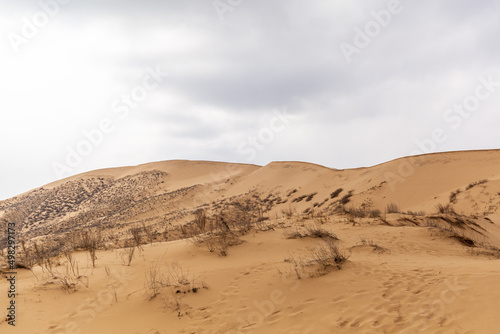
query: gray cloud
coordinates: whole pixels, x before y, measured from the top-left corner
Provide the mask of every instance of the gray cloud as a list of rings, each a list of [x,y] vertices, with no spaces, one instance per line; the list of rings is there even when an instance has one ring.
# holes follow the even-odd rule
[[[4,80],[0,87],[6,96],[0,103],[3,124],[9,124],[0,135],[0,198],[6,198],[56,179],[52,166],[53,161],[64,162],[68,146],[73,149],[86,138],[81,134],[97,127],[102,119],[111,119],[115,128],[70,172],[75,173],[98,168],[180,158],[248,162],[251,137],[264,138],[276,109],[286,108],[295,118],[256,153],[251,162],[263,165],[273,160],[304,160],[339,168],[371,165],[412,153],[418,148],[417,142],[429,138],[434,128],[443,128],[448,138],[434,150],[494,148],[499,138],[496,126],[499,117],[495,109],[500,101],[500,87],[455,129],[443,117],[444,112],[474,93],[480,77],[500,79],[497,36],[499,25],[500,4],[492,0],[479,2],[470,0],[444,2],[400,0],[402,13],[392,16],[389,24],[347,63],[339,46],[343,43],[354,45],[357,28],[364,30],[367,24],[375,20],[373,13],[388,9],[389,1],[245,1],[226,12],[222,22],[211,1],[110,1],[73,1],[59,7],[58,13],[14,54],[8,34],[22,34],[23,18],[30,20],[41,8],[38,0],[2,4],[1,31],[6,59],[0,66]],[[154,90],[123,121],[113,110],[113,104],[141,83],[147,69],[158,66],[170,75]]]

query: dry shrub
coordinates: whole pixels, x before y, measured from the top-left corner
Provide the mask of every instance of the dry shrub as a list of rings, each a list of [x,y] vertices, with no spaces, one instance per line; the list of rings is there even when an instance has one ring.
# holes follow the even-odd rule
[[[455,217],[455,219],[452,219],[445,216],[438,216],[436,217],[429,217],[425,222],[425,226],[437,229],[443,233],[447,237],[454,239],[458,241],[463,245],[467,247],[476,247],[482,243],[477,238],[482,236],[482,232],[470,228],[473,228],[475,223],[471,221],[465,220],[459,217]],[[477,236],[475,238],[473,234]],[[469,225],[472,223],[472,226]]]
[[[485,256],[492,257],[498,259],[500,259],[500,249],[496,247],[489,245],[481,245],[478,247],[467,247],[466,250],[467,253],[472,256]]]
[[[333,199],[339,196],[339,195],[343,190],[343,188],[338,188],[338,189],[331,193],[330,195],[331,199]]]
[[[461,194],[461,189],[458,189],[450,193],[449,200],[450,203],[455,204],[456,204],[457,200],[457,196],[460,192]]]
[[[470,183],[466,188],[466,190],[468,190],[478,185],[484,184],[488,182],[488,180],[487,179],[483,179],[475,182]]]
[[[286,276],[291,276],[295,275],[295,276],[298,280],[302,279],[303,269],[303,262],[301,259],[297,259],[293,256],[289,256],[291,257],[285,259],[284,261],[289,263],[290,267],[286,269]],[[277,270],[281,273],[279,269]]]
[[[209,235],[204,241],[209,251],[217,253],[222,256],[227,256],[228,252],[228,247],[237,245],[242,243],[241,239],[233,233],[229,231],[221,231],[221,232]]]
[[[297,228],[296,230],[290,231],[285,231],[284,233],[284,237],[287,239],[299,239],[304,237],[304,234]]]
[[[347,194],[342,197],[340,201],[341,204],[344,205],[350,202],[350,198],[353,196],[353,192],[351,189]]]
[[[136,247],[140,250],[142,250],[142,246],[143,242],[142,240],[143,236],[143,228],[139,227],[136,226],[129,229],[129,231],[132,237],[132,239]]]
[[[31,247],[29,247],[26,240],[25,239],[21,239],[20,241],[21,245],[21,251],[17,259],[16,266],[16,268],[19,268],[31,270],[32,268],[36,263],[35,255],[32,253],[34,253]]]
[[[333,233],[326,230],[322,228],[316,227],[307,227],[306,232],[307,236],[314,238],[329,239],[334,240],[338,240],[338,237]]]
[[[332,240],[324,240],[324,244],[314,249],[310,249],[310,253],[312,257],[307,264],[318,264],[323,267],[319,269],[325,274],[328,273],[329,269],[333,269],[336,268],[340,270],[348,259],[350,257],[345,253],[340,251]]]
[[[144,291],[150,301],[160,294],[163,288],[170,288],[170,291],[176,294],[185,294],[189,292],[197,293],[201,288],[207,288],[204,282],[202,281],[200,276],[190,275],[189,270],[184,269],[179,263],[175,262],[169,265],[168,264],[164,267],[161,266],[161,259],[150,265],[145,274]]]
[[[252,223],[256,222],[261,216],[261,209],[257,202],[249,200],[236,202],[231,203],[222,210],[219,215],[216,216],[216,227],[238,232],[243,235],[249,232],[252,226]]]
[[[450,204],[444,204],[446,205],[441,204],[437,204],[439,205],[436,205],[436,209],[438,213],[445,214],[455,214],[455,212],[453,208]]]
[[[177,315],[179,319],[184,315],[181,312],[182,308],[183,310],[184,305],[182,302],[182,295],[176,294],[178,293],[171,292],[171,297],[170,299],[166,297],[163,298],[163,303],[165,310],[169,310],[174,313],[177,312]]]
[[[353,206],[349,207],[344,207],[343,209],[345,213],[357,218],[362,218],[366,217],[368,213],[364,209],[360,208],[356,208]]]
[[[309,237],[312,238],[317,238],[335,240],[339,240],[335,234],[324,229],[319,227],[308,226],[308,227],[300,229],[298,228],[292,231],[285,231],[284,235],[286,239],[297,239]]]
[[[206,225],[207,221],[207,217],[205,211],[202,209],[200,209],[195,212],[195,218],[194,222],[200,231],[200,232],[204,232],[205,230]]]
[[[47,247],[36,242],[33,247],[37,256],[39,266],[41,267],[44,274],[45,284],[51,284],[55,282],[60,285],[62,290],[69,293],[78,291],[81,286],[89,287],[89,282],[88,278],[85,274],[81,274],[79,265],[77,261],[73,259],[72,254],[70,250],[64,250],[63,253],[67,261],[65,264],[65,268],[63,272],[61,272],[55,268],[56,258],[50,258],[47,252]]]
[[[254,226],[256,230],[265,231],[274,229],[274,224],[265,223],[268,218],[264,216],[264,210],[257,201],[250,199],[245,200],[235,201],[226,205],[216,214],[212,217],[208,217],[204,210],[197,210],[195,214],[195,219],[190,223],[180,227],[182,234],[197,245],[205,244],[210,252],[215,252],[222,256],[227,256],[229,247],[243,243],[238,236],[247,234]]]
[[[36,262],[42,269],[43,272],[47,272],[48,273],[52,276],[54,276],[54,262],[47,248],[44,244],[35,242],[33,246],[34,254]]]
[[[88,289],[89,283],[88,277],[85,275],[81,275],[78,263],[71,258],[71,255],[68,262],[65,266],[65,272],[61,274],[57,273],[54,277],[60,285],[63,290],[69,293],[78,291],[80,286],[86,286]]]
[[[146,295],[149,297],[149,301],[153,299],[159,294],[162,287],[166,286],[163,275],[161,269],[159,261],[154,264],[150,265],[145,274],[144,287]]]
[[[313,193],[312,193],[308,195],[307,194],[306,202],[310,202],[314,197],[317,193],[317,192]]]
[[[258,221],[255,223],[254,224],[254,228],[259,231],[263,232],[267,231],[274,230],[276,225],[267,221],[263,220],[262,221]]]
[[[396,204],[392,202],[386,206],[386,212],[389,213],[399,213],[401,212],[397,204]]]
[[[309,258],[304,259],[300,258],[298,259],[292,256],[284,260],[290,264],[290,266],[286,271],[287,276],[294,275],[297,279],[301,279],[306,274],[311,277],[323,276],[336,269],[339,270],[343,268],[343,266],[348,260],[350,256],[344,252],[340,251],[336,245],[334,240],[326,239],[318,248],[309,248]]]
[[[120,256],[122,263],[122,265],[126,266],[130,266],[134,256],[135,250],[135,246],[131,246],[122,250],[121,254],[120,252]]]
[[[23,239],[20,241],[21,245],[21,250],[17,259],[16,260],[16,268],[20,268],[25,269],[32,270],[33,266],[37,265],[41,267],[43,272],[52,275],[54,268],[55,264],[55,260],[60,253],[62,249],[56,250],[54,249],[54,245],[49,245],[47,242],[39,241],[32,242],[30,246],[26,240]]]
[[[283,216],[287,218],[291,218],[297,215],[296,209],[290,206],[286,209],[282,209],[281,212]]]
[[[92,265],[95,269],[95,262],[97,258],[96,253],[98,249],[102,246],[102,230],[93,228],[95,229],[90,229],[82,231],[79,236],[80,244],[81,248],[88,251],[90,255]]]
[[[381,216],[381,211],[378,209],[374,209],[369,211],[368,216],[371,218],[380,218]]]
[[[148,240],[151,245],[153,244],[155,237],[151,226],[146,226],[144,222],[142,224],[142,229],[144,233],[145,233]]]
[[[451,237],[457,240],[465,246],[470,247],[476,247],[476,242],[464,233],[462,232],[456,232],[452,234]]]
[[[367,246],[372,247],[374,252],[380,253],[384,253],[390,250],[388,250],[388,249],[381,246],[380,246],[373,241],[373,239],[368,239],[364,237],[360,237],[360,243],[356,246]]]

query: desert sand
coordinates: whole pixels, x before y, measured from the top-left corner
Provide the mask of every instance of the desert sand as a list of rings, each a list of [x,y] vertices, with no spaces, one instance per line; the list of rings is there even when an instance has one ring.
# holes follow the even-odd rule
[[[97,170],[62,180],[0,202],[1,239],[6,247],[7,223],[16,221],[17,266],[16,289],[16,327],[8,324],[9,286],[6,260],[0,260],[4,273],[0,282],[0,333],[208,333],[500,333],[500,150],[441,153],[403,158],[367,168],[340,170],[303,162],[274,162],[265,166],[199,161],[165,161],[130,167]],[[89,247],[82,240],[88,235],[96,237],[94,265]]]

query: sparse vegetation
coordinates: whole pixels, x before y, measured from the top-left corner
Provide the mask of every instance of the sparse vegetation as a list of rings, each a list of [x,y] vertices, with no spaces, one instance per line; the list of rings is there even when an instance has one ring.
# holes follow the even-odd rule
[[[451,204],[456,204],[457,200],[457,195],[461,193],[461,189],[458,189],[450,193],[449,200]]]
[[[217,253],[222,256],[227,256],[227,251],[230,246],[234,246],[242,243],[241,239],[233,233],[229,231],[221,231],[223,232],[213,234],[204,239],[204,243],[205,243],[209,251]]]
[[[340,201],[341,204],[344,205],[350,202],[350,198],[353,196],[353,192],[351,189],[347,194],[342,197]]]
[[[386,213],[399,213],[401,212],[397,204],[396,204],[392,202],[388,204],[387,203],[386,209]]]
[[[31,269],[35,263],[35,257],[33,254],[32,250],[29,246],[28,248],[27,242],[24,238],[20,240],[21,246],[21,251],[17,259],[17,261],[15,265],[16,268],[26,269],[31,270]]]
[[[296,209],[290,206],[286,209],[282,209],[281,212],[286,218],[291,218],[297,214]]]
[[[359,218],[363,218],[367,216],[368,214],[369,213],[362,208],[357,208],[353,206],[349,206],[351,207],[344,207],[342,208],[344,212],[345,213],[352,216],[353,217]]]
[[[47,273],[51,276],[55,276],[54,273],[54,261],[50,254],[48,249],[44,244],[35,242],[33,245],[33,250],[36,263],[37,264],[42,268],[42,271]]]
[[[312,257],[307,264],[309,265],[314,264],[318,264],[322,266],[321,270],[320,275],[326,274],[330,268],[336,268],[340,270],[348,259],[350,256],[340,251],[336,245],[330,240],[325,240],[324,244],[314,249],[310,249],[310,253]]]
[[[150,265],[148,269],[145,274],[144,289],[146,294],[149,298],[149,301],[153,299],[159,294],[162,287],[167,286],[167,282],[160,268],[160,262],[155,263]]]
[[[381,211],[378,209],[372,209],[374,210],[370,210],[369,215],[370,218],[377,218],[381,217]]]
[[[336,208],[337,212],[339,212],[344,213],[348,215],[352,218],[363,218],[367,217],[372,218],[377,218],[381,217],[381,211],[377,209],[367,209],[363,206],[359,207],[349,206],[350,207],[344,206],[340,206]]]
[[[42,279],[48,284],[57,283],[65,292],[76,292],[82,286],[88,287],[89,283],[88,277],[84,274],[80,274],[80,267],[77,261],[74,260],[70,249],[66,245],[64,250],[59,248],[59,253],[54,253],[50,246],[41,241],[33,242],[30,247],[24,239],[21,243],[21,262],[16,267],[30,270],[37,280],[41,279],[34,272],[33,267],[37,264],[42,270]],[[59,254],[63,254],[67,261],[64,265],[64,271],[59,271],[56,267],[60,266]]]
[[[317,193],[317,192],[313,193],[312,193],[307,196],[306,201],[306,202],[310,202],[314,197]]]
[[[437,204],[439,205],[436,205],[436,209],[438,213],[445,214],[455,214],[455,212],[453,208],[450,204],[444,204],[446,205],[441,204]]]
[[[129,229],[129,231],[132,237],[132,239],[135,245],[138,249],[138,250],[142,250],[142,245],[143,243],[142,238],[142,234],[143,230],[141,227],[137,227],[137,226]]]
[[[360,236],[360,246],[368,246],[373,248],[373,252],[382,253],[383,253],[390,251],[386,248],[380,246],[373,241],[373,239],[368,239],[364,237]]]
[[[468,236],[466,236],[464,232],[458,232],[454,231],[451,236],[453,238],[457,240],[464,245],[468,247],[476,247],[476,242]]]
[[[338,240],[338,238],[335,234],[322,228],[309,226],[301,229],[297,228],[294,230],[285,232],[284,235],[286,239],[298,239],[310,237],[311,238],[318,238],[325,239]]]
[[[478,185],[484,184],[488,182],[488,180],[487,179],[483,179],[475,182],[470,183],[465,189],[468,190]]]
[[[231,203],[231,205],[211,219],[204,214],[199,216],[199,220],[190,226],[181,226],[183,234],[187,237],[194,243],[198,245],[204,244],[210,252],[216,253],[222,256],[228,256],[228,248],[243,243],[239,236],[248,233],[252,227],[252,223],[257,225],[262,230],[267,230],[263,223],[266,219],[263,215],[259,208],[249,205],[243,205],[240,203]],[[270,224],[267,229],[272,229]]]
[[[196,293],[203,288],[207,288],[204,282],[202,281],[200,276],[191,276],[188,270],[186,270],[178,263],[174,263],[162,267],[160,259],[154,263],[151,263],[145,273],[144,287],[144,291],[149,300],[153,299],[161,293],[164,288],[170,288],[170,293],[181,294],[185,294],[191,292]]]
[[[486,240],[497,243],[496,230],[496,216],[491,215],[491,221],[479,216],[479,212],[498,212],[497,184],[489,184],[488,191],[483,191],[485,180],[470,183],[467,190],[477,186],[470,194],[465,191],[465,184],[451,188],[443,195],[440,190],[435,194],[443,204],[436,206],[439,214],[407,211],[404,215],[395,203],[384,205],[397,197],[383,199],[387,189],[381,191],[376,187],[364,190],[378,181],[379,176],[368,173],[362,179],[369,182],[354,188],[347,185],[345,192],[341,187],[329,194],[321,184],[315,181],[317,187],[288,191],[285,184],[278,188],[271,184],[247,189],[245,195],[217,188],[213,184],[200,182],[195,188],[171,191],[164,188],[153,188],[148,195],[155,199],[147,203],[148,198],[140,193],[126,194],[116,199],[103,201],[102,205],[78,189],[78,197],[64,197],[54,205],[50,196],[34,205],[33,215],[23,215],[18,243],[17,267],[31,269],[38,275],[35,288],[43,284],[46,289],[60,289],[72,293],[89,286],[89,277],[93,280],[92,291],[76,297],[84,299],[109,283],[114,284],[107,267],[96,251],[114,248],[118,250],[105,254],[111,266],[128,266],[135,260],[133,268],[118,268],[135,276],[139,268],[144,275],[144,286],[138,286],[142,298],[156,299],[153,308],[157,308],[158,296],[168,298],[168,309],[180,313],[186,306],[183,296],[188,293],[197,293],[202,286],[180,268],[167,267],[165,262],[157,262],[148,267],[147,257],[170,245],[158,244],[151,248],[143,245],[158,240],[158,231],[165,231],[165,241],[181,238],[181,231],[198,245],[189,244],[182,250],[176,247],[173,256],[186,251],[180,258],[184,258],[195,248],[200,247],[192,254],[206,253],[193,259],[193,265],[201,265],[204,271],[212,271],[211,265],[200,262],[212,257],[219,269],[223,262],[232,267],[239,260],[222,258],[261,247],[254,255],[262,258],[256,259],[256,263],[275,263],[277,253],[272,253],[275,248],[284,245],[299,252],[309,245],[319,246],[302,253],[303,258],[291,258],[287,260],[293,273],[297,278],[312,277],[342,268],[349,259],[348,253],[341,252],[336,233],[345,233],[348,246],[358,247],[355,254],[363,263],[355,267],[353,273],[370,262],[381,264],[385,261],[419,261],[419,254],[426,255],[420,259],[428,263],[431,256],[457,254],[456,250],[467,249],[468,254],[498,256],[500,250],[486,245]],[[243,285],[234,283],[224,287],[225,293],[235,288],[248,286],[258,270],[252,267],[241,272],[246,263],[227,269],[230,275],[249,274]],[[26,273],[19,272],[26,300],[36,300],[30,287],[34,279],[24,281]],[[269,246],[281,232],[259,232],[276,230],[286,228],[285,237],[291,239],[309,238],[292,241],[280,240],[276,246]],[[427,197],[421,202],[416,198],[406,203],[416,210],[424,207],[432,197]],[[388,251],[383,245],[402,252],[395,257],[379,257],[371,252],[383,253]],[[193,307],[193,318],[208,315],[214,310],[198,308],[202,303]],[[479,217],[470,217],[454,213],[453,204],[458,202],[457,210],[474,210]],[[205,192],[212,196],[193,205],[190,201],[196,192]],[[9,202],[0,210],[1,214],[15,210],[23,204]],[[52,237],[63,231],[52,220],[65,222],[62,242]],[[441,245],[432,246],[435,234],[445,238]],[[248,232],[248,247],[231,247],[239,244]],[[97,187],[87,187],[88,183],[82,183],[82,188],[88,189],[89,194],[95,194]],[[107,179],[99,189],[105,189],[114,183]],[[361,237],[357,240],[358,233],[369,233],[369,238]],[[434,228],[427,230],[422,228],[426,221]],[[87,251],[78,255],[70,251],[79,249]],[[352,229],[347,222],[364,226]],[[83,202],[85,211],[73,204]],[[458,268],[460,258],[456,257],[453,266]],[[116,196],[118,192],[107,192],[106,196]],[[132,193],[130,183],[124,192]],[[389,213],[402,213],[398,215],[385,215],[384,209]],[[400,228],[396,226],[414,226],[418,228]],[[94,206],[100,209],[88,214]],[[383,223],[395,227],[376,226]],[[139,253],[142,246],[149,251]],[[337,177],[323,181],[328,184]],[[85,270],[93,272],[87,278]],[[433,238],[424,239],[430,232]],[[79,266],[73,256],[84,265]],[[147,189],[141,186],[140,190],[146,193]],[[68,207],[61,206],[67,200]],[[342,277],[342,283],[350,277]],[[127,292],[134,289],[129,285]]]
[[[86,229],[88,230],[81,231],[79,235],[79,244],[81,248],[89,252],[90,257],[91,259],[92,265],[95,269],[95,262],[97,258],[96,254],[97,250],[101,247],[102,243],[102,234],[100,229]]]
[[[480,241],[484,238],[485,229],[471,219],[457,215],[450,216],[448,215],[442,215],[438,216],[431,216],[426,219],[425,226],[437,229],[443,233],[448,237],[456,240],[466,247],[478,247],[482,245],[484,246],[484,241]]]
[[[53,276],[58,282],[63,290],[69,293],[78,291],[80,286],[86,286],[88,289],[89,283],[89,278],[85,275],[81,275],[78,263],[72,259],[71,255],[67,255],[68,261],[65,266],[65,272],[62,274],[57,273]]]
[[[120,255],[122,263],[122,265],[130,266],[134,256],[135,250],[135,246],[131,246],[122,250],[121,254]]]
[[[200,209],[195,212],[195,218],[194,222],[200,231],[204,233],[205,229],[207,221],[207,217],[205,211],[202,209]]]
[[[343,188],[338,188],[338,189],[331,193],[330,195],[331,199],[333,199],[339,196],[339,195],[343,190]]]
[[[298,203],[302,201],[303,199],[308,198],[309,195],[302,195],[292,200],[292,203],[296,202]]]
[[[273,230],[275,230],[275,226],[276,226],[274,223],[266,221],[267,220],[261,220],[254,223],[254,228],[259,231],[263,232]]]
[[[336,269],[338,270],[342,269],[344,265],[350,257],[349,255],[339,250],[337,246],[335,245],[334,240],[326,239],[317,248],[308,248],[309,258],[296,258],[295,256],[291,256],[285,259],[285,262],[289,263],[290,267],[286,271],[286,276],[295,276],[298,280],[302,279],[305,274],[311,277],[323,276]]]
[[[148,240],[151,245],[153,244],[155,237],[154,239],[154,235],[150,226],[146,226],[144,222],[143,222],[141,226],[142,226],[142,231],[145,233]]]
[[[481,256],[481,255],[485,256],[489,256],[493,257],[497,259],[500,259],[500,248],[489,245],[487,245],[481,244],[476,247],[466,247],[466,251],[469,255],[474,256]]]

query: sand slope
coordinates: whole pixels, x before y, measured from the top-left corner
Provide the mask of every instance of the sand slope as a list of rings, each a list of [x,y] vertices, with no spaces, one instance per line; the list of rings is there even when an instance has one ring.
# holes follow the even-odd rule
[[[158,233],[155,239],[136,249],[130,266],[126,266],[126,249],[99,249],[94,269],[87,251],[72,252],[81,277],[75,292],[62,290],[59,278],[68,276],[68,260],[62,255],[56,259],[52,274],[35,265],[32,271],[20,269],[18,276],[18,316],[16,328],[0,323],[0,333],[387,333],[500,333],[500,291],[497,287],[500,280],[500,151],[475,151],[434,154],[396,160],[368,168],[340,170],[299,162],[277,162],[264,166],[185,161],[166,161],[138,166],[94,171],[54,183],[0,203],[0,210],[6,215],[25,210],[23,233],[38,240],[48,237],[60,237],[98,225],[120,238],[127,238],[129,227],[143,223]],[[228,248],[226,257],[208,250],[206,243],[197,244],[187,240],[174,240],[182,237],[177,226],[194,221],[194,211],[202,207],[211,218],[234,201],[252,200],[267,210],[263,215],[268,218],[240,236],[242,243]],[[309,227],[334,233],[340,239],[333,242],[349,259],[340,270],[315,266],[295,267],[294,262],[309,263],[314,249],[326,244],[322,238],[308,237],[289,239],[289,234]],[[8,283],[4,278],[0,282],[0,316],[6,312]],[[379,217],[357,216],[349,211],[354,208],[370,212],[377,209],[383,212]],[[452,205],[456,213],[436,213],[436,204]],[[398,204],[400,213],[384,213],[387,203]],[[350,189],[353,197],[339,210],[339,201]],[[151,279],[157,277],[156,295],[152,298]],[[345,189],[333,199],[330,194],[338,188]],[[458,191],[453,199],[450,204],[450,193]],[[426,212],[413,215],[408,210]]]
[[[321,241],[314,239],[289,240],[284,238],[282,230],[252,233],[244,237],[245,243],[230,249],[230,254],[225,258],[209,252],[206,248],[182,241],[176,241],[146,246],[129,267],[121,264],[117,251],[99,252],[97,269],[90,268],[88,256],[82,252],[76,255],[90,281],[89,288],[83,287],[75,293],[62,292],[58,285],[45,283],[41,270],[34,270],[40,279],[36,280],[30,272],[21,272],[19,304],[21,314],[16,331],[23,333],[62,333],[66,332],[101,333],[415,333],[497,333],[500,292],[496,287],[499,279],[498,260],[490,256],[473,256],[468,254],[464,246],[428,228],[383,226],[364,223],[354,227],[341,219],[333,219],[322,227],[339,235],[341,247],[351,254],[350,260],[342,270],[332,272],[324,276],[298,279],[285,273],[289,266],[284,260],[291,255],[307,257],[307,248],[317,246]],[[175,294],[176,289],[161,288],[158,296],[150,301],[143,290],[146,272],[158,262],[165,276],[173,265],[182,267],[187,276],[207,285],[195,293]],[[359,239],[367,237],[385,250],[379,251],[368,245],[362,245]],[[315,224],[309,220],[287,221],[286,225]],[[12,331],[2,323],[3,333]],[[0,289],[6,290],[6,283],[2,281]]]

